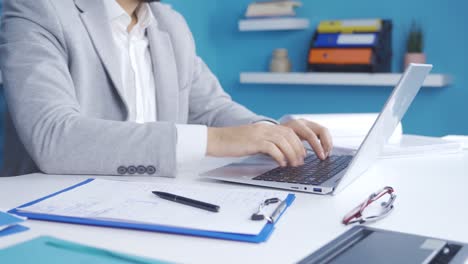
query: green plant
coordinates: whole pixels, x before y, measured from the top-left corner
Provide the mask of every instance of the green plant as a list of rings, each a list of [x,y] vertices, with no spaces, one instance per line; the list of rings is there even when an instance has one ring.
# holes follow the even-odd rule
[[[423,53],[424,47],[424,33],[420,25],[415,22],[413,22],[409,34],[407,42],[407,52],[410,53]]]

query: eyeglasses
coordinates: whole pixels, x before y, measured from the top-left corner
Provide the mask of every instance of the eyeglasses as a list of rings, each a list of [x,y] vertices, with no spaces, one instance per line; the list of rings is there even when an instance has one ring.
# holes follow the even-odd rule
[[[381,190],[377,192],[372,194],[361,204],[355,208],[349,213],[345,216],[343,220],[343,224],[348,225],[357,223],[362,224],[377,221],[387,216],[392,211],[394,207],[394,203],[396,196],[392,187],[386,187]],[[365,212],[370,206],[372,204],[383,197],[387,197],[388,195],[388,200],[380,203],[379,212],[373,212],[373,214],[366,216]]]

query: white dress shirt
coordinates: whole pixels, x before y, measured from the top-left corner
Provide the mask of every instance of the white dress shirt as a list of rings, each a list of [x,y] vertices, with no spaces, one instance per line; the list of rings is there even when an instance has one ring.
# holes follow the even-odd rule
[[[156,89],[149,43],[146,32],[147,27],[156,19],[147,3],[142,3],[136,13],[138,22],[130,32],[127,31],[132,19],[118,3],[114,0],[104,0],[111,26],[112,32],[120,63],[124,92],[123,96],[129,107],[130,115],[130,120],[138,123],[157,122],[156,103]],[[177,145],[176,149],[177,163],[179,164],[201,160],[206,155],[207,141],[207,127],[199,125],[176,125],[177,131]]]

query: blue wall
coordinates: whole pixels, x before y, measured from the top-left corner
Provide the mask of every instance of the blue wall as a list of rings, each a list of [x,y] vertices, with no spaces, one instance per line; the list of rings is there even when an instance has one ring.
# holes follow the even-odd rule
[[[180,0],[167,0],[171,5],[185,16],[195,36],[198,46],[198,51],[219,78],[225,89],[239,102],[259,113],[277,118],[286,113],[365,112],[379,112],[392,88],[370,87],[332,87],[245,85],[239,84],[239,73],[243,71],[266,71],[272,49],[280,47],[288,48],[296,71],[305,71],[308,46],[314,28],[320,20],[339,18],[370,18],[379,17],[392,19],[394,23],[394,71],[401,71],[401,67],[407,31],[413,19],[423,24],[426,35],[426,51],[429,63],[435,64],[434,72],[452,74],[455,79],[454,85],[443,89],[426,88],[418,96],[404,121],[405,132],[436,136],[448,134],[468,134],[468,123],[465,117],[468,109],[468,36],[466,26],[468,22],[468,0],[398,0],[388,1],[366,0],[329,0],[319,1],[303,0],[305,6],[297,11],[299,16],[311,18],[312,28],[306,31],[284,32],[238,32],[237,24],[250,0],[223,1],[215,0],[184,1]]]

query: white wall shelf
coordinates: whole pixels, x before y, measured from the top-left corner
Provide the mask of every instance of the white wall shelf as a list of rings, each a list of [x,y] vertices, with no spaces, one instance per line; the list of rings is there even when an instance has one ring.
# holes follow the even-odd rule
[[[262,18],[258,19],[247,19],[239,21],[239,31],[269,31],[300,30],[309,28],[311,22],[307,19],[301,18]]]
[[[240,74],[240,82],[243,84],[267,84],[290,85],[321,85],[354,86],[375,86],[382,87],[395,86],[401,77],[401,74],[395,73],[374,73],[376,74],[366,73],[272,73],[250,72],[246,72]],[[430,74],[424,83],[424,87],[442,88],[452,84],[452,76],[440,74]]]

